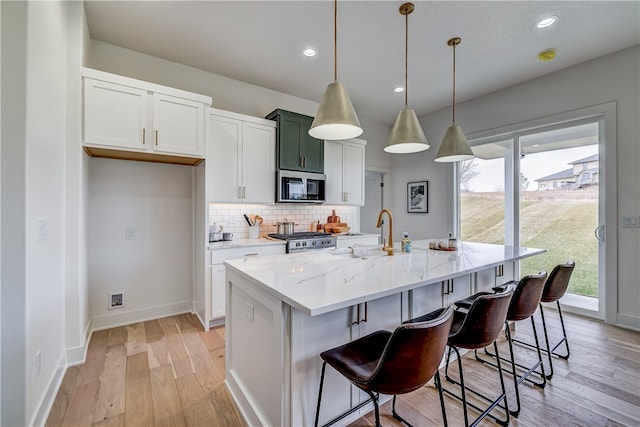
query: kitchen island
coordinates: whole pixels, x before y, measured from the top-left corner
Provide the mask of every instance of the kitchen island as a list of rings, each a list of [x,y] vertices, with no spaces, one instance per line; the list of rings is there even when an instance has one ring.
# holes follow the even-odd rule
[[[514,279],[515,266],[518,260],[545,252],[541,249],[462,242],[457,251],[436,251],[428,248],[428,240],[414,241],[411,253],[388,256],[377,248],[371,248],[365,256],[356,257],[349,250],[311,251],[293,254],[243,258],[225,262],[227,310],[226,325],[226,383],[249,425],[278,426],[312,426],[314,421],[321,366],[320,352],[380,329],[392,330],[403,321],[449,304],[474,292]],[[329,368],[326,373],[320,422],[324,423],[366,400],[367,396]],[[369,411],[372,406],[368,404],[337,424],[344,425]]]

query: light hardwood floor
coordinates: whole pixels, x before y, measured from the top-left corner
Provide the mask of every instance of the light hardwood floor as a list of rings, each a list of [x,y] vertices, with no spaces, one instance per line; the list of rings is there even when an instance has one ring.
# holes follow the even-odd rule
[[[46,426],[241,426],[245,425],[224,385],[224,327],[204,332],[195,316],[186,314],[131,325],[93,333],[85,364],[68,369],[49,416]],[[571,350],[570,360],[554,359],[554,376],[543,390],[526,383],[520,386],[523,408],[519,418],[512,418],[512,426],[640,426],[640,334],[576,316],[565,315]],[[416,426],[442,425],[437,392],[431,384],[398,398],[397,410]],[[497,389],[496,371],[473,360],[470,354],[464,360],[466,382],[489,393]],[[446,403],[449,426],[463,425],[461,406],[456,400],[446,397]],[[381,423],[386,426],[401,426],[392,416],[390,403],[381,406]],[[529,322],[518,322],[516,335],[521,338],[531,337]],[[555,313],[549,312],[551,335],[557,336],[559,327]],[[354,422],[352,426],[373,426],[373,416],[369,414]],[[532,353],[518,346],[515,355],[529,361]],[[511,403],[513,396],[513,387],[510,376],[504,376]],[[501,338],[500,349],[506,354],[506,343]],[[495,425],[487,419],[480,425]],[[445,383],[445,387],[454,388],[451,384]]]

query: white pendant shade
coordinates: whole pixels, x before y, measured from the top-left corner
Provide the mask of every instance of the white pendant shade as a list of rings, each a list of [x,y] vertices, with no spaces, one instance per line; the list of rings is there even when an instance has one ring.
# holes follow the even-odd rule
[[[309,131],[309,135],[315,138],[325,140],[341,140],[353,138],[360,136],[363,132],[359,121],[344,85],[338,82],[334,82],[328,85]]]
[[[474,156],[461,127],[456,125],[453,125],[446,130],[442,143],[435,158],[435,162],[455,162],[469,160],[475,157]]]
[[[425,136],[414,110],[406,108],[400,111],[390,133],[389,139],[387,145],[384,149],[385,152],[397,154],[418,152],[426,150],[430,147]]]

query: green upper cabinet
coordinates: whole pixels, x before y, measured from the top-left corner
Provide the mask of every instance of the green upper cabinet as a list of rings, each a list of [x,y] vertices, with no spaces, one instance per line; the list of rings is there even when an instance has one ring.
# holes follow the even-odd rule
[[[268,119],[275,120],[277,124],[276,133],[276,154],[277,168],[280,169],[311,172],[320,173],[324,173],[324,141],[312,137],[307,133],[313,121],[313,117],[300,114],[280,109],[276,109],[265,117]]]

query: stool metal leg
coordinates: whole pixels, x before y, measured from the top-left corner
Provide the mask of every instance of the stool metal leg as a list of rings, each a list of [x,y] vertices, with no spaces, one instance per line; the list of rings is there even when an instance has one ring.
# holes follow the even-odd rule
[[[455,352],[458,360],[458,367],[460,378],[459,382],[448,376],[445,378],[450,382],[459,386],[461,390],[461,395],[456,394],[443,387],[443,392],[461,401],[463,405],[463,412],[465,420],[465,426],[469,426],[473,427],[477,425],[487,416],[493,419],[499,424],[506,427],[510,421],[508,405],[506,399],[506,391],[501,367],[498,368],[498,373],[500,377],[501,389],[501,394],[493,400],[482,394],[468,387],[464,383],[464,376],[462,366],[462,359],[457,348],[453,346]],[[467,391],[491,403],[485,410],[472,403],[467,401]],[[489,413],[497,406],[503,407],[499,403],[504,399],[504,407],[506,415],[506,419],[500,419]],[[468,411],[469,406],[482,413],[469,425]],[[497,345],[494,341],[494,347],[497,354]],[[451,355],[449,351],[448,356]]]
[[[320,381],[317,406],[314,427],[318,427],[319,417],[320,408],[322,393],[324,379],[327,362],[323,362],[321,373],[321,377]]]
[[[547,354],[549,366],[549,373],[546,377],[546,379],[551,379],[554,373],[552,355],[556,356],[563,359],[568,359],[570,355],[570,351],[561,309],[559,301],[556,301],[563,335],[559,342],[552,347],[549,342],[549,338],[542,304],[539,305],[545,340],[546,348],[541,348],[541,351]],[[554,351],[563,343],[565,344],[566,354],[561,354]],[[534,345],[520,340],[514,339],[513,341],[517,343],[532,348],[536,347]]]
[[[437,370],[434,376],[434,382],[437,388],[439,393],[439,397],[441,405],[441,409],[443,418],[443,425],[444,427],[448,427],[448,423],[447,418],[445,405],[443,393],[442,386],[440,378],[439,373]]]

